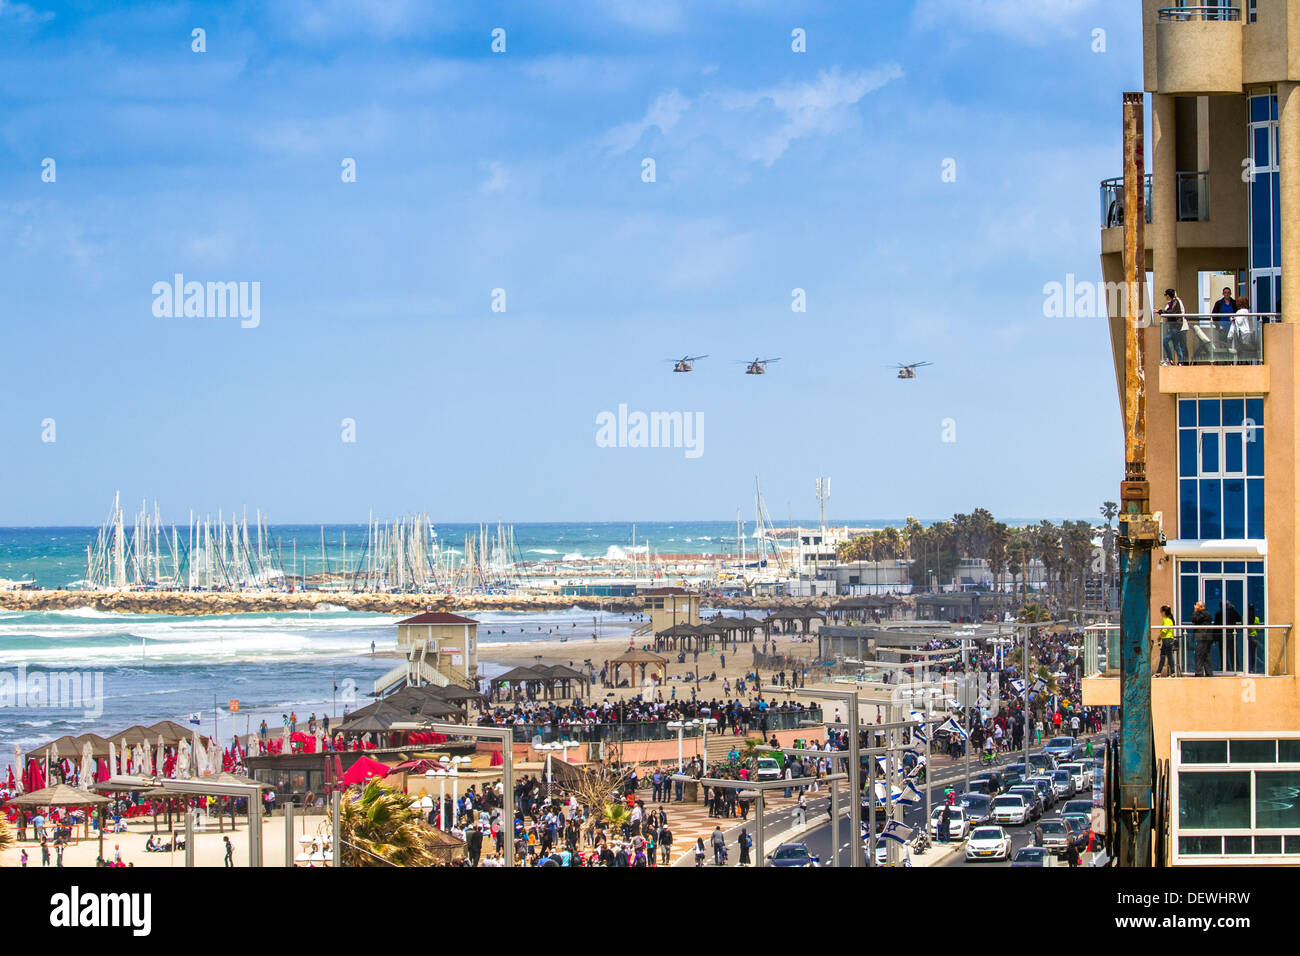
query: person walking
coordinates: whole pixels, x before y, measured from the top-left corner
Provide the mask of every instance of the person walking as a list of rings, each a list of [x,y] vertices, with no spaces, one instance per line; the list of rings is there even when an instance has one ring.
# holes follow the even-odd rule
[[[50,864],[51,858],[50,852],[47,839],[42,836],[41,845],[42,867],[46,867]]]
[[[746,829],[742,829],[738,842],[740,852],[738,864],[741,866],[747,866],[751,865],[750,852],[750,848],[753,842]]]
[[[20,865],[22,868],[26,868],[28,863],[28,854],[25,848],[21,850],[20,861]]]
[[[718,824],[715,828],[710,837],[711,844],[715,861],[715,865],[723,865],[725,857],[725,837]]]
[[[698,837],[694,851],[695,863],[696,867],[703,867],[706,854],[706,850],[703,837]]]
[[[950,806],[946,805],[941,809],[938,831],[939,842],[946,843],[950,841],[951,821],[951,811]]]
[[[659,829],[658,839],[662,865],[668,865],[671,861],[671,851],[673,840],[673,835],[671,830],[666,823]]]
[[[224,865],[227,869],[233,867],[233,846],[228,836],[223,836],[224,848]]]
[[[805,827],[807,823],[807,794],[801,791],[797,806],[795,807],[794,816],[795,825],[801,828]]]
[[[1162,676],[1167,661],[1169,668],[1169,676],[1176,676],[1175,654],[1176,642],[1174,635],[1174,620],[1170,606],[1164,605],[1160,608],[1162,628],[1161,626],[1159,643],[1160,649],[1160,657],[1155,676]]]

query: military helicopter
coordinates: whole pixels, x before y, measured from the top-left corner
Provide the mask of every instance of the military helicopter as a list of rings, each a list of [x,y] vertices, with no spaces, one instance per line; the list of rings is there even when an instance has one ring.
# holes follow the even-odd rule
[[[779,358],[760,359],[756,358],[753,362],[747,363],[746,374],[759,375],[766,373],[766,365],[780,360]]]
[[[900,379],[913,379],[917,378],[915,370],[921,367],[931,366],[934,363],[926,362],[916,362],[918,363],[904,364],[900,363],[895,367],[898,369],[897,376]]]
[[[675,360],[665,360],[673,363],[673,372],[679,373],[692,372],[694,362],[708,357],[706,354],[701,356],[685,357]]]

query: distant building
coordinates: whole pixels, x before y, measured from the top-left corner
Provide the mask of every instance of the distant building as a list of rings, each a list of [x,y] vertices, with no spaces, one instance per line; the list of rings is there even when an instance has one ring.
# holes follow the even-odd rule
[[[406,660],[375,681],[374,691],[380,694],[404,681],[414,685],[424,684],[476,686],[478,678],[477,655],[477,621],[450,612],[425,612],[397,622],[397,649],[405,654]]]
[[[678,624],[699,625],[700,594],[680,587],[664,587],[660,588],[639,589],[637,593],[642,598],[644,610],[650,617],[650,633],[661,631]]]

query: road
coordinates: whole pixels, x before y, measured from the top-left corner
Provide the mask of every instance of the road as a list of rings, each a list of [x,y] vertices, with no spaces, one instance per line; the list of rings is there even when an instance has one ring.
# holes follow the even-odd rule
[[[810,801],[809,819],[815,821],[819,816],[827,821],[798,838],[807,845],[811,854],[818,857],[824,866],[832,866],[833,852],[832,831],[829,820],[829,799],[823,798]],[[958,761],[936,769],[932,786],[932,806],[941,805],[944,788],[950,785],[960,794],[965,790],[965,762]],[[1032,843],[1034,823],[1004,827],[1013,840],[1012,857],[1017,849]],[[851,847],[847,812],[844,812],[839,829],[841,865],[848,866]],[[1008,866],[1010,862],[986,861],[967,863],[962,852],[951,855],[943,866]],[[924,805],[904,809],[903,820],[909,826],[918,828],[922,826],[925,816]],[[1023,759],[1023,751],[1005,755],[992,770]],[[1055,806],[1044,813],[1043,820],[1056,818],[1064,801],[1059,801]],[[970,771],[972,777],[984,769],[976,760],[972,759]],[[1091,792],[1084,792],[1079,798],[1092,797]],[[769,838],[768,853],[775,849]],[[1039,752],[1040,748],[1031,748],[1031,753]],[[771,835],[774,831],[769,826],[766,830]],[[1094,737],[1094,746],[1101,737]]]

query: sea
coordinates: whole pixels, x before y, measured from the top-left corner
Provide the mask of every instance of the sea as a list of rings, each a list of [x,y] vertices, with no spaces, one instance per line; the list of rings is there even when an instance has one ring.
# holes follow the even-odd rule
[[[234,734],[255,731],[263,718],[274,729],[291,710],[304,722],[312,714],[333,719],[368,702],[373,681],[393,666],[394,658],[372,653],[394,650],[396,616],[353,611],[327,606],[308,611],[197,616],[111,613],[89,608],[38,612],[0,611],[0,769],[11,761],[15,745],[24,752],[58,737],[92,732],[107,736],[136,725],[171,719],[228,743]],[[735,521],[637,522],[635,540],[632,523],[515,523],[515,545],[522,561],[552,561],[623,557],[634,548],[681,554],[723,555],[736,552]],[[0,528],[0,579],[31,580],[43,588],[75,587],[85,578],[86,548],[94,543],[98,528],[58,528]],[[577,663],[590,652],[592,632],[611,642],[625,640],[637,624],[629,615],[594,614],[575,608],[542,612],[476,612],[481,645],[573,636]],[[325,525],[323,553],[320,525],[284,525],[269,529],[286,559],[294,552],[305,572],[339,569],[344,534],[349,544],[349,565],[366,536],[364,525]],[[17,681],[51,673],[85,675],[85,688],[103,687],[75,707],[16,700]],[[479,525],[450,524],[434,526],[441,540],[453,548],[481,529]],[[836,520],[854,527],[902,526],[902,520]],[[481,670],[488,678],[503,670],[485,662]]]

